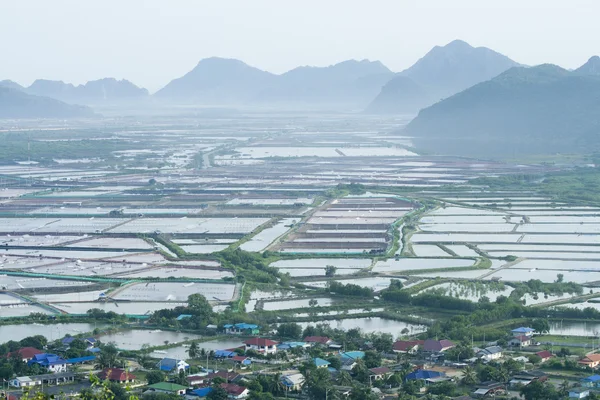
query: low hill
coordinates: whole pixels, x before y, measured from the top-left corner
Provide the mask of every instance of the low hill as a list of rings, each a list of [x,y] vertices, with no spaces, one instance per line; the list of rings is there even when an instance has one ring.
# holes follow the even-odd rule
[[[350,60],[326,67],[317,67],[305,66],[296,68],[276,77],[270,86],[259,93],[258,100],[264,102],[303,103],[318,104],[342,104],[363,107],[367,105],[387,82],[393,77],[393,73],[379,61],[361,60]]]
[[[93,111],[87,107],[67,104],[61,101],[51,98],[31,95],[22,91],[2,86],[0,86],[0,118],[16,119],[37,118],[62,118],[85,117],[94,116]]]
[[[61,81],[56,81],[41,79],[34,81],[33,84],[24,90],[29,94],[54,98],[65,102],[72,103],[94,104],[108,102],[115,102],[128,101],[148,97],[148,90],[140,88],[127,80],[117,80],[113,78],[105,78],[97,80],[90,81],[83,85],[76,86],[72,84]]]
[[[502,157],[526,154],[560,153],[571,152],[586,153],[600,149],[600,76],[577,71],[570,72],[554,65],[541,65],[533,68],[516,67],[490,80],[476,85],[423,110],[407,126],[402,134],[413,136],[414,145],[418,148],[436,153],[471,156]]]
[[[412,113],[441,99],[452,95],[479,83],[490,79],[511,68],[520,65],[507,57],[485,47],[473,47],[464,41],[456,40],[444,46],[436,46],[412,66],[401,72],[385,86],[381,90],[381,92],[369,106],[366,111],[373,113]],[[411,79],[412,83],[405,79]]]
[[[182,77],[173,80],[153,96],[164,99],[191,101],[210,104],[244,103],[252,99],[266,86],[270,85],[276,76],[270,73],[248,65],[238,60],[213,57],[201,60],[196,67]]]

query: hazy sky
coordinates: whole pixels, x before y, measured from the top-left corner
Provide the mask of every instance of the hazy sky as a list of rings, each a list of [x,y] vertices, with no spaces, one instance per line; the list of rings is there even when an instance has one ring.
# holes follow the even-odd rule
[[[408,67],[435,45],[441,45],[458,38],[477,46],[489,47],[525,64],[554,63],[567,68],[577,67],[594,54],[600,54],[600,0],[266,0],[0,0],[0,79],[12,79],[27,86],[36,78],[56,79],[74,83],[105,77],[125,78],[154,91],[193,68],[200,59],[212,56],[237,58],[255,66],[278,74],[299,65],[328,65],[351,58],[379,60],[396,72]]]

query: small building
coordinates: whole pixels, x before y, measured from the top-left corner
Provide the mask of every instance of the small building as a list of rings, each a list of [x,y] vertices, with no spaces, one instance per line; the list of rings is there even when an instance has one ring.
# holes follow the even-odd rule
[[[581,384],[583,387],[592,388],[600,388],[600,375],[593,375],[588,377],[581,379]]]
[[[287,391],[300,391],[305,381],[305,379],[303,375],[299,373],[294,374],[284,375],[281,378],[281,382],[285,387]]]
[[[41,385],[42,382],[39,380],[35,380],[30,377],[26,376],[21,376],[23,377],[19,377],[15,378],[9,382],[11,386],[13,386],[19,388],[24,388],[36,386]]]
[[[278,350],[286,351],[289,350],[296,348],[309,348],[311,345],[305,342],[287,341],[288,342],[283,342],[281,343],[277,346]]]
[[[313,358],[313,362],[317,368],[325,368],[329,367],[330,363],[330,362],[321,358],[315,357],[317,358]]]
[[[484,348],[478,351],[476,355],[481,359],[489,361],[494,360],[496,360],[502,357],[502,348],[498,346],[492,346]]]
[[[535,332],[535,330],[531,328],[527,327],[521,327],[511,330],[513,337],[523,336],[527,336],[532,337]]]
[[[235,351],[231,349],[226,349],[224,350],[216,350],[214,353],[215,358],[232,358],[238,355],[239,354]]]
[[[531,370],[529,371],[522,371],[517,374],[513,376],[509,382],[510,386],[514,387],[515,386],[520,384],[523,385],[527,385],[534,381],[539,381],[544,382],[549,378],[545,372],[538,370]]]
[[[22,361],[26,363],[31,360],[34,356],[39,354],[43,354],[43,352],[35,348],[31,347],[23,347],[23,348],[7,354],[7,357],[10,358],[14,357],[17,354],[21,357]]]
[[[133,383],[136,379],[134,375],[122,369],[118,368],[105,368],[98,374],[98,378],[102,380],[107,380],[109,381],[123,384],[124,383]]]
[[[196,386],[204,384],[207,379],[207,375],[209,374],[205,374],[199,375],[201,374],[196,374],[194,375],[190,375],[186,376],[187,383],[191,386]]]
[[[406,381],[413,380],[421,380],[426,381],[435,380],[438,378],[444,377],[446,375],[442,372],[430,370],[424,370],[420,369],[410,373],[406,375],[405,379]]]
[[[409,341],[400,340],[393,343],[393,351],[396,353],[410,354],[414,354],[418,351],[419,347],[423,345],[425,341],[421,340]]]
[[[68,365],[70,365],[83,364],[92,362],[96,360],[96,356],[92,355],[88,356],[73,358],[65,360]]]
[[[508,343],[511,346],[517,346],[519,347],[530,346],[532,342],[532,340],[531,336],[521,335],[512,338]]]
[[[259,326],[254,324],[240,323],[235,324],[227,324],[223,326],[225,334],[242,335],[255,335],[259,334]]]
[[[600,354],[589,354],[578,361],[578,364],[583,367],[595,368],[599,366],[600,364]]]
[[[201,398],[205,398],[207,396],[212,392],[212,387],[208,386],[209,387],[204,387],[192,390],[188,393],[191,396],[196,396]]]
[[[148,386],[148,391],[153,392],[165,393],[170,394],[180,395],[184,395],[186,391],[186,387],[178,384],[167,382],[160,382]]]
[[[505,384],[493,381],[487,381],[483,382],[476,386],[476,390],[473,392],[472,396],[477,398],[490,397],[494,397],[504,393],[506,389]]]
[[[251,365],[251,360],[249,357],[236,355],[232,357],[227,360],[242,368],[246,368],[246,367]]]
[[[439,340],[428,339],[424,341],[423,348],[424,352],[443,352],[452,348],[456,346],[452,341],[443,339]]]
[[[304,342],[308,343],[312,345],[321,345],[325,346],[329,345],[332,341],[330,338],[322,336],[308,336],[304,338]]]
[[[178,321],[183,321],[181,320],[192,318],[192,315],[190,314],[181,314],[175,319]]]
[[[541,362],[545,362],[554,357],[554,356],[550,351],[546,350],[545,350],[535,353],[535,354],[541,358]]]
[[[225,370],[221,370],[219,371],[213,372],[206,375],[205,380],[206,383],[210,383],[213,379],[217,378],[221,378],[227,382],[237,382],[242,375],[241,375],[236,372],[230,372]]]
[[[370,380],[384,380],[388,378],[391,375],[392,371],[387,367],[380,367],[376,368],[373,368],[369,369],[369,376]]]
[[[590,394],[590,389],[586,387],[580,387],[578,388],[573,388],[569,390],[568,394],[568,398],[576,399],[580,399],[587,398]]]
[[[233,399],[243,399],[249,396],[249,390],[245,387],[240,386],[232,383],[223,383],[219,386],[222,388],[227,392],[228,396],[228,398]]]
[[[269,339],[261,338],[253,338],[244,342],[246,351],[251,350],[257,351],[257,352],[265,354],[275,354],[277,351],[277,345],[278,343]]]
[[[184,371],[189,369],[189,364],[182,360],[170,358],[164,358],[155,365],[162,371],[179,373],[179,371]]]
[[[57,372],[57,373],[38,375],[34,376],[30,376],[31,379],[40,381],[42,385],[54,385],[65,384],[73,382],[75,378],[75,374],[71,372]]]
[[[66,360],[55,354],[41,353],[42,354],[37,354],[30,360],[28,361],[28,365],[37,364],[45,368],[54,373],[66,372],[67,368]]]

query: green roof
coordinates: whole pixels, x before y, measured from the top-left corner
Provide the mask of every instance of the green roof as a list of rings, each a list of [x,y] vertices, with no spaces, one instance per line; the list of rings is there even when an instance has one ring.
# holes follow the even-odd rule
[[[148,388],[165,391],[170,391],[174,392],[187,389],[187,388],[188,387],[177,384],[168,382],[160,382],[148,386]]]

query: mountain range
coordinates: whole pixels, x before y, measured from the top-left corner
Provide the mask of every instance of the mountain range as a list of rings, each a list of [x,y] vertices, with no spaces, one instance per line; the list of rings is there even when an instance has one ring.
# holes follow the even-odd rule
[[[376,95],[380,89],[394,74],[380,62],[350,60],[326,67],[299,67],[280,75],[273,74],[248,65],[238,60],[212,57],[200,61],[195,68],[183,76],[172,81],[156,93],[156,97],[164,100],[214,104],[243,104],[250,103],[269,104],[299,104],[303,103],[340,104],[362,107]]]
[[[600,150],[600,58],[592,57],[587,63],[572,72],[554,65],[547,64],[534,67],[515,67],[488,81],[478,84],[422,110],[406,127],[403,134],[412,136],[414,145],[422,150],[439,153],[472,156],[512,156],[524,154],[563,153],[567,152],[586,153]]]
[[[90,117],[94,115],[93,111],[87,107],[68,104],[56,99],[40,96],[30,95],[21,90],[9,87],[6,85],[0,85],[0,118],[9,118],[13,119],[28,118],[62,118],[85,117]]]
[[[444,98],[452,95],[479,83],[490,79],[511,68],[520,65],[508,57],[484,47],[473,47],[464,41],[456,40],[442,47],[436,46],[409,68],[399,73],[384,86],[379,94],[367,108],[366,112],[375,113],[412,114]]]

